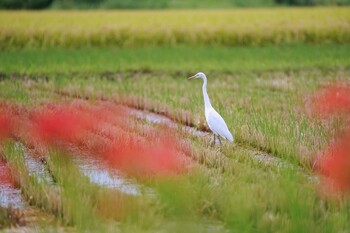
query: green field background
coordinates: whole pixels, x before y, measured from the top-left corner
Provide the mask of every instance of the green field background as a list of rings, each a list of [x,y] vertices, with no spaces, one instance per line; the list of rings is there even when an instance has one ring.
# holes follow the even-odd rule
[[[211,10],[176,10],[154,11],[46,11],[39,12],[23,11],[0,11],[0,49],[21,48],[40,48],[55,47],[68,48],[91,47],[108,47],[112,46],[123,47],[191,45],[234,46],[285,44],[299,43],[320,44],[331,43],[342,44],[350,42],[350,7],[318,7],[314,8],[285,8],[261,9]]]

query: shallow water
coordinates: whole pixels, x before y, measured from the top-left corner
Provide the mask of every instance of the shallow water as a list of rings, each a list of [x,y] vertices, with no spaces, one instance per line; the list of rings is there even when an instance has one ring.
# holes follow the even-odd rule
[[[54,184],[53,178],[52,177],[48,169],[45,165],[43,161],[42,161],[38,158],[35,157],[30,154],[25,146],[21,143],[17,142],[15,146],[16,146],[16,149],[21,150],[23,154],[25,162],[25,164],[28,170],[30,176],[33,176],[37,178],[38,183],[41,183]]]
[[[4,207],[5,208],[9,208],[9,207],[17,209],[21,209],[25,208],[26,205],[24,203],[23,198],[22,198],[20,189],[19,189],[7,184],[0,183],[0,206]]]
[[[6,163],[2,160],[0,158],[0,206],[1,206],[5,208],[13,207],[11,208],[21,209],[25,207],[25,203],[22,198],[20,189],[15,187],[14,183],[11,180],[10,174],[10,170]]]
[[[172,128],[181,128],[183,131],[188,132],[196,136],[204,136],[208,135],[208,133],[196,129],[192,127],[182,125],[175,122],[169,118],[165,116],[147,111],[143,111],[135,109],[129,109],[130,113],[140,119],[144,119],[150,122],[157,124],[164,124]]]
[[[88,177],[92,183],[105,187],[112,189],[116,189],[126,194],[133,195],[140,195],[143,193],[152,193],[152,190],[141,185],[136,183],[137,182],[127,177],[115,169],[111,169],[102,161],[95,158],[82,156],[74,156],[73,160],[78,166],[82,173]]]

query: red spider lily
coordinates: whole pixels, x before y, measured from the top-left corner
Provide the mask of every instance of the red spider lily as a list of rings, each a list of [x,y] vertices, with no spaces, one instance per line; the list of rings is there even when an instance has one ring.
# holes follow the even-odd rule
[[[322,156],[317,157],[316,163],[320,166],[318,171],[324,179],[323,183],[327,190],[341,191],[342,193],[350,192],[350,126],[348,126],[343,132],[322,154]],[[343,114],[350,116],[350,88],[343,85],[333,85],[335,86],[328,87],[322,90],[314,96],[313,112],[320,115],[327,117],[332,115]]]
[[[145,132],[144,137],[139,134],[129,125],[129,128],[126,128],[129,124],[127,120],[124,123],[124,128],[114,127],[111,125],[107,125],[108,129],[109,129],[107,138],[104,132],[100,132],[99,130],[85,134],[80,140],[77,145],[83,153],[94,156],[96,156],[107,161],[111,167],[120,169],[129,174],[140,176],[146,175],[155,176],[173,174],[183,171],[183,165],[179,158],[178,154],[180,154],[179,146],[179,142],[175,134],[168,130],[160,129]]]
[[[6,138],[10,135],[11,129],[11,123],[8,117],[3,115],[2,114],[0,111],[1,116],[0,114],[0,139],[2,139]]]
[[[12,126],[11,117],[8,111],[5,111],[0,109],[0,140],[5,138],[10,137],[12,130]]]
[[[314,96],[313,103],[314,101],[314,106],[313,112],[317,114],[324,115],[326,116],[330,114],[349,113],[350,113],[350,87],[339,85],[333,85],[335,86],[331,86],[324,89]]]
[[[90,116],[86,114],[82,114],[74,109],[67,107],[59,106],[49,110],[43,109],[39,112],[35,112],[32,121],[33,125],[34,135],[44,142],[53,143],[57,141],[70,142],[74,141],[77,136],[82,133],[93,124],[93,120]]]
[[[340,191],[345,192],[350,192],[350,127],[345,134],[339,139],[330,145],[323,155],[320,159],[320,171],[322,175],[326,178],[326,185]]]
[[[71,103],[63,105],[49,105],[33,110],[30,119],[33,138],[36,138],[45,145],[53,145],[63,147],[60,149],[70,150],[70,145],[78,149],[77,153],[92,155],[107,160],[111,167],[117,168],[134,175],[160,175],[179,172],[184,169],[178,157],[180,144],[175,134],[169,132],[169,129],[156,129],[139,131],[132,122],[127,114],[127,109],[110,103],[104,102],[93,105],[85,101],[75,101]]]
[[[149,141],[139,142],[138,139],[134,139],[127,135],[111,144],[103,154],[103,157],[114,167],[116,167],[128,173],[131,173],[135,175],[140,175],[159,176],[177,173],[183,171],[184,167],[177,154],[179,153],[176,149],[177,139],[174,137],[168,136],[168,138],[161,134],[157,135],[159,137],[149,138]],[[152,140],[156,140],[158,143],[152,143]]]
[[[15,185],[14,181],[11,176],[10,174],[11,174],[10,168],[9,168],[4,160],[0,159],[0,184],[3,185],[8,185],[13,186]]]

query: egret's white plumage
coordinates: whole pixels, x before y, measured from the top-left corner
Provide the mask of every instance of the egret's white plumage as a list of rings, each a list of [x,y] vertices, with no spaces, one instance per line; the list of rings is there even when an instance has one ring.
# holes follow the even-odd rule
[[[190,79],[195,78],[199,78],[203,79],[203,83],[202,90],[204,99],[205,111],[205,116],[209,127],[213,133],[214,135],[214,139],[213,144],[215,144],[215,139],[218,135],[226,139],[231,142],[233,141],[233,137],[228,128],[223,118],[217,112],[212,106],[206,89],[207,83],[207,79],[204,73],[200,72],[189,78]],[[219,137],[218,137],[219,140],[221,144],[221,141]]]

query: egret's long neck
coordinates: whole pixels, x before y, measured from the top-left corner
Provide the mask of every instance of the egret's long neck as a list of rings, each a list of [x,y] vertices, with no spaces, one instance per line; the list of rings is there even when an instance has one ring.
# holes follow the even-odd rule
[[[207,83],[207,79],[204,75],[203,80],[204,82],[203,83],[202,90],[204,99],[205,109],[213,107],[211,105],[211,103],[209,97],[207,93],[207,88],[206,90]]]

